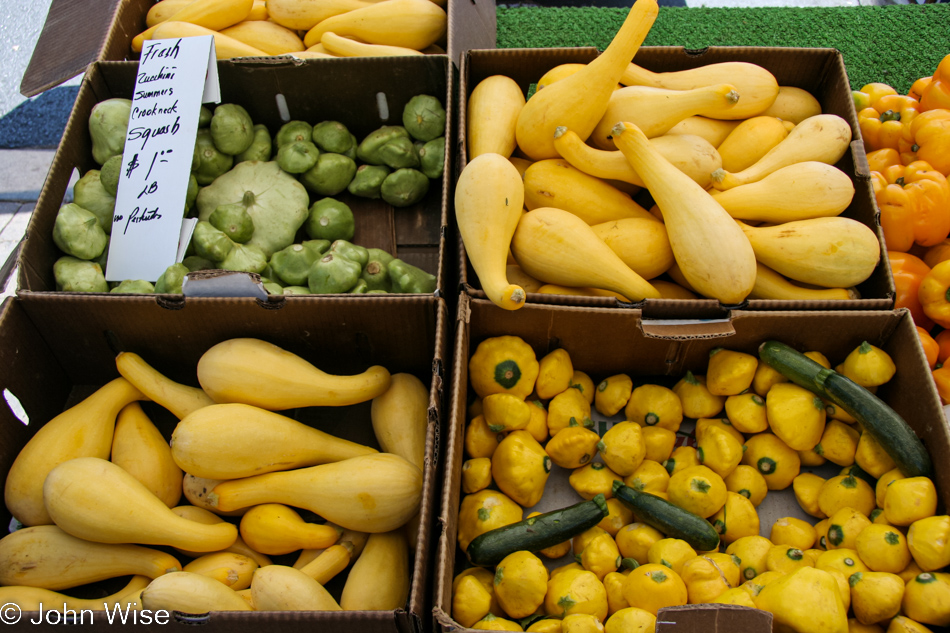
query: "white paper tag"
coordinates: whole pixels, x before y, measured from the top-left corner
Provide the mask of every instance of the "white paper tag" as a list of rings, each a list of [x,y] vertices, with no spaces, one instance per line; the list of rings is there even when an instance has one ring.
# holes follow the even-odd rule
[[[141,279],[154,282],[171,265],[180,259],[181,239],[190,239],[191,231],[183,225],[183,212],[191,168],[201,103],[220,101],[214,40],[210,35],[186,38],[146,41],[141,53],[116,200],[106,273],[106,280]]]

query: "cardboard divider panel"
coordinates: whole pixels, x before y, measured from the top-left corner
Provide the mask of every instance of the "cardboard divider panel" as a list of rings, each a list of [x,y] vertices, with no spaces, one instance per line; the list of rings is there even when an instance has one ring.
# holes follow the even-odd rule
[[[278,309],[268,309],[253,299],[188,299],[174,311],[137,298],[110,300],[61,296],[39,305],[8,298],[0,312],[0,388],[10,403],[12,394],[20,405],[0,404],[0,472],[7,473],[20,450],[43,424],[118,375],[114,357],[119,350],[134,351],[159,371],[179,382],[197,387],[196,364],[201,355],[213,345],[232,338],[251,337],[267,341],[299,355],[327,373],[347,375],[361,372],[378,363],[393,373],[408,372],[423,381],[429,391],[428,422],[420,522],[411,563],[412,581],[407,605],[392,611],[245,613],[217,612],[188,621],[201,624],[210,631],[233,631],[236,626],[256,630],[365,632],[414,633],[429,625],[431,614],[431,530],[440,494],[439,459],[444,413],[443,372],[448,365],[447,309],[442,299],[426,296],[407,297],[405,301],[370,300],[360,305],[330,298],[289,302]],[[370,420],[370,402],[342,407],[311,407],[280,412],[301,422],[337,436],[378,448]],[[151,402],[143,402],[143,408],[167,439],[178,422],[170,412]],[[344,572],[326,586],[338,600],[346,577]],[[106,582],[76,589],[93,597],[106,593]],[[110,628],[105,615],[99,611],[92,620],[97,630]],[[292,565],[297,553],[273,557],[276,563]],[[12,525],[8,509],[0,510],[2,525]],[[37,613],[24,613],[23,618],[36,619]]]
[[[873,230],[883,245],[883,237],[877,218],[877,211],[848,80],[841,54],[835,49],[732,47],[710,47],[700,50],[688,50],[681,47],[642,47],[631,61],[651,71],[664,72],[691,69],[714,63],[733,61],[754,63],[770,71],[781,86],[792,86],[809,91],[821,104],[822,112],[838,115],[850,124],[852,131],[851,148],[836,165],[851,177],[855,188],[854,199],[841,215],[861,222]],[[750,299],[737,306],[725,306],[712,299],[687,300],[649,299],[633,304],[624,304],[613,298],[529,293],[528,302],[558,305],[578,305],[604,307],[633,307],[643,310],[644,315],[657,318],[712,318],[725,316],[730,309],[771,310],[845,310],[892,309],[895,291],[885,252],[882,245],[880,262],[869,278],[857,287],[861,299],[847,301],[765,300]],[[459,92],[459,138],[456,164],[460,174],[467,163],[467,145],[466,138],[468,97],[479,82],[492,75],[506,75],[515,80],[527,95],[530,86],[556,65],[571,63],[588,63],[599,54],[594,48],[532,49],[472,50],[463,56]],[[486,297],[460,243],[459,274],[461,291],[480,299]]]
[[[352,207],[356,223],[355,243],[368,248],[380,248],[436,276],[440,293],[446,286],[445,228],[447,220],[446,206],[453,167],[454,93],[450,91],[449,64],[445,55],[392,58],[353,58],[341,60],[292,60],[288,58],[265,58],[218,62],[222,103],[238,103],[247,109],[254,123],[265,123],[273,136],[287,120],[303,120],[313,124],[327,120],[340,121],[361,141],[366,135],[384,125],[401,125],[404,105],[416,94],[438,96],[446,110],[446,176],[430,180],[427,196],[418,204],[397,209],[382,201],[354,196],[345,191],[335,197]],[[82,174],[99,167],[92,158],[88,119],[94,105],[108,98],[131,98],[137,69],[137,62],[99,62],[91,67],[83,83],[30,224],[20,256],[19,288],[22,295],[56,292],[52,265],[62,254],[52,240],[52,228],[74,170]],[[308,238],[301,228],[297,241]],[[311,193],[311,203],[322,197]]]
[[[451,618],[453,577],[469,565],[457,545],[462,465],[467,456],[463,447],[468,407],[475,397],[469,383],[469,360],[479,344],[489,338],[508,335],[520,337],[532,347],[538,359],[560,347],[569,353],[573,368],[587,373],[596,385],[603,379],[622,373],[631,377],[634,385],[654,383],[671,387],[689,371],[705,376],[710,352],[718,347],[756,355],[761,342],[779,340],[800,351],[821,351],[834,367],[865,340],[889,353],[898,370],[891,380],[879,388],[876,394],[902,416],[926,445],[934,464],[934,478],[942,508],[950,507],[950,471],[940,466],[950,457],[950,429],[922,352],[908,311],[732,311],[724,323],[667,322],[660,339],[648,333],[656,327],[640,310],[528,304],[516,313],[502,310],[489,301],[462,295],[455,327],[454,362],[447,417],[449,433],[445,446],[445,478],[441,510],[434,540],[438,542],[435,575],[434,615],[437,627],[446,632],[464,628]],[[748,633],[767,633],[771,627],[762,612],[743,610],[720,614],[715,610],[734,607],[691,605],[682,610],[706,609],[704,614],[661,612],[659,620],[672,622],[730,623],[726,630]],[[787,515],[818,520],[803,513],[791,489],[770,492],[758,509],[761,535],[768,537],[774,520]],[[539,505],[524,510],[544,512],[574,504],[581,500],[566,482],[569,471],[556,466],[548,479],[545,495]],[[602,436],[609,424],[624,420],[622,411],[610,419],[593,410],[594,430]],[[691,421],[686,420],[677,442],[695,443]],[[817,471],[824,477],[835,476],[841,467],[829,463]],[[549,568],[574,561],[569,554],[565,559],[545,560]]]

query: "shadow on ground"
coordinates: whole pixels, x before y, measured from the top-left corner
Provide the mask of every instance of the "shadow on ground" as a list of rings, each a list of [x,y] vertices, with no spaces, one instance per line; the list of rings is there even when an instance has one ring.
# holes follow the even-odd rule
[[[37,148],[55,148],[62,137],[67,121],[78,91],[79,86],[61,86],[49,90],[21,104],[0,119],[0,149]]]

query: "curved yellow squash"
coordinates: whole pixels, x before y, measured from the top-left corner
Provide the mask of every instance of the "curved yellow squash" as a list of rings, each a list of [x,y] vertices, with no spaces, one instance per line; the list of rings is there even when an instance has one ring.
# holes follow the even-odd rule
[[[624,22],[604,52],[578,72],[546,86],[527,102],[518,117],[516,132],[518,146],[532,161],[557,157],[553,144],[553,137],[556,127],[563,126],[576,131],[581,138],[586,140],[606,110],[609,99],[626,67],[644,40],[658,13],[657,0],[638,0],[630,9]]]
[[[404,608],[410,589],[410,562],[407,543],[404,534],[400,529],[392,532],[371,534],[362,553],[348,574],[341,596],[340,605],[344,610],[370,611],[375,610],[391,610]]]
[[[220,483],[207,495],[210,507],[228,511],[264,503],[282,503],[309,510],[342,527],[370,533],[393,530],[407,522],[418,510],[422,494],[422,471],[397,455],[381,453],[297,470],[271,473]]]
[[[845,217],[823,217],[786,223],[769,227],[752,227],[739,223],[754,249],[757,260],[781,274],[795,281],[812,284],[827,288],[846,288],[858,285],[869,277],[876,267],[880,259],[881,245],[875,232],[861,222]]]
[[[663,216],[672,249],[679,268],[693,289],[706,296],[717,299],[725,304],[735,304],[743,301],[752,289],[755,279],[755,255],[749,241],[726,211],[704,190],[691,179],[674,167],[653,149],[644,134],[631,124],[622,122],[613,128],[614,142],[644,179]]]
[[[201,388],[188,386],[171,380],[152,367],[138,354],[130,352],[120,352],[116,358],[116,365],[119,373],[148,398],[169,410],[179,419],[199,408],[215,403]]]
[[[384,367],[374,365],[359,375],[343,376],[327,374],[300,357],[277,346],[258,339],[237,338],[225,341],[212,347],[203,354],[198,363],[197,371],[199,383],[208,395],[218,403],[243,403],[270,410],[279,410],[312,406],[344,406],[371,400],[389,388],[390,374]]]
[[[208,496],[216,485],[222,482],[221,480],[197,477],[185,472],[182,483],[183,493],[185,497],[193,506],[216,515],[227,516],[241,516],[246,512],[246,508],[230,512],[224,512],[210,505],[208,500]]]
[[[182,571],[200,574],[214,579],[235,591],[248,588],[251,583],[252,574],[259,566],[254,559],[244,555],[230,552],[216,552],[199,556],[185,566]]]
[[[279,55],[306,50],[303,42],[295,32],[274,22],[266,20],[245,20],[220,31],[220,33],[263,51],[269,55]]]
[[[466,140],[469,160],[486,153],[496,153],[509,158],[516,147],[515,131],[518,117],[525,104],[525,97],[519,85],[512,79],[503,75],[493,75],[479,82],[469,95],[466,114],[467,128]]]
[[[44,505],[43,482],[50,471],[56,466],[70,459],[90,456],[108,459],[111,450],[116,419],[120,410],[132,401],[145,399],[144,395],[124,378],[118,378],[108,383],[84,400],[55,417],[40,428],[16,457],[7,476],[4,490],[6,506],[13,516],[26,525],[41,525],[53,522]]]
[[[190,24],[198,26],[211,31],[219,31],[246,19],[253,9],[254,0],[201,0],[184,5],[176,12],[154,26],[134,37],[131,42],[131,47],[134,52],[141,52],[145,40],[154,39],[165,39],[162,34],[167,31],[157,32],[161,26],[172,22]]]
[[[67,609],[77,611],[85,610],[98,611],[106,610],[113,611],[118,605],[118,609],[123,612],[129,609],[135,610],[134,600],[129,594],[139,592],[147,586],[152,579],[145,576],[135,575],[123,588],[112,594],[101,598],[87,599],[74,597],[46,589],[27,586],[6,586],[0,587],[0,604],[6,605],[13,604],[17,605],[21,611],[31,611],[48,610],[52,605],[56,609]]]
[[[820,103],[809,91],[793,86],[780,86],[778,94],[772,105],[761,114],[771,116],[797,124],[810,117],[821,114],[822,110]]]
[[[712,146],[717,148],[740,123],[740,121],[728,121],[699,116],[690,116],[676,124],[668,131],[667,135],[689,134],[699,136],[707,140]]]
[[[285,416],[250,405],[234,403],[214,405],[201,409],[186,417],[176,426],[171,439],[171,454],[177,464],[186,472],[198,477],[221,480],[242,478],[270,472],[320,464],[376,453],[375,449],[331,435]]]
[[[302,550],[301,555],[305,552],[320,551],[311,561],[301,564],[300,558],[293,566],[323,585],[347,568],[353,558],[354,548],[353,544],[349,542],[339,542],[323,550]]]
[[[182,494],[182,471],[174,462],[168,443],[142,409],[138,402],[132,402],[122,409],[118,416],[113,440],[111,461],[131,474],[168,507],[177,506]]]
[[[153,578],[182,569],[179,561],[169,554],[158,550],[129,544],[109,544],[88,541],[72,536],[53,524],[20,529],[0,539],[0,585],[22,585],[52,590],[59,590],[126,575],[137,575]]]
[[[756,282],[748,299],[781,300],[829,301],[834,300],[853,300],[861,297],[855,288],[813,288],[796,285],[789,280],[763,264],[758,262]]]
[[[419,51],[405,47],[377,44],[369,44],[335,34],[331,31],[327,31],[322,36],[320,42],[328,53],[342,57],[383,57],[424,55]]]
[[[542,281],[565,286],[602,288],[616,292],[632,301],[639,301],[646,298],[659,298],[659,293],[645,280],[625,264],[594,232],[590,226],[574,214],[555,208],[539,208],[524,214],[512,241],[512,251],[520,266],[530,275]]]
[[[156,26],[151,39],[171,39],[183,37],[210,36],[214,37],[216,58],[221,59],[267,56],[265,52],[255,47],[248,45],[241,41],[218,32],[190,22],[169,20]]]
[[[256,570],[251,585],[251,600],[257,610],[265,611],[336,611],[342,608],[320,583],[295,568],[281,565],[273,565]]]
[[[429,391],[420,379],[409,373],[398,373],[392,375],[391,387],[383,394],[372,401],[371,412],[371,420],[375,436],[382,450],[389,453],[397,454],[422,470],[425,462],[426,437],[429,420]]]
[[[265,503],[253,507],[242,517],[240,525],[241,536],[247,544],[255,550],[267,555],[277,555],[286,554],[303,549],[321,549],[330,547],[339,540],[341,530],[333,526],[307,522],[295,511],[286,505],[275,503]]]
[[[742,121],[717,148],[722,160],[722,168],[727,171],[737,172],[747,168],[759,160],[773,147],[786,138],[788,131],[782,121],[776,117],[758,116]]]
[[[340,36],[357,38],[367,43],[401,47],[421,50],[437,42],[445,36],[447,25],[447,13],[431,0],[386,0],[327,18],[313,26],[304,36],[304,44],[308,48],[321,41],[324,33],[330,31]]]
[[[666,271],[675,262],[665,225],[661,222],[639,218],[628,218],[595,225],[592,228],[595,234],[601,239],[635,272],[645,279],[650,280]]]
[[[223,523],[224,519],[207,509],[190,505],[172,507],[173,512],[188,520],[208,524]],[[233,544],[222,551],[241,555],[252,559],[261,567],[272,564],[270,558],[265,555],[250,548],[243,540],[239,534]],[[197,558],[206,554],[177,548],[179,552],[192,558]]]
[[[174,513],[137,480],[121,468],[105,460],[93,457],[72,459],[51,470],[44,484],[44,497],[51,516],[57,525],[67,532],[77,537],[102,543],[136,543],[152,545],[166,545],[201,552],[211,552],[224,549],[233,544],[237,536],[237,528],[229,523],[209,525],[187,520]]]
[[[732,119],[744,119],[760,114],[773,104],[779,92],[779,86],[771,72],[757,65],[745,62],[724,62],[709,64],[687,70],[654,73],[633,63],[629,64],[620,81],[623,85],[639,85],[676,90],[689,90],[704,86],[726,83],[734,85],[742,98],[734,108],[720,114],[717,118]]]
[[[296,31],[307,31],[320,22],[328,18],[373,4],[378,0],[267,0],[268,17],[276,23]]]
[[[233,589],[210,577],[195,573],[182,571],[168,574],[151,582],[142,592],[142,602],[145,609],[152,611],[164,610],[169,612],[174,611],[190,614],[201,614],[213,611],[248,611],[252,610],[248,603]]]

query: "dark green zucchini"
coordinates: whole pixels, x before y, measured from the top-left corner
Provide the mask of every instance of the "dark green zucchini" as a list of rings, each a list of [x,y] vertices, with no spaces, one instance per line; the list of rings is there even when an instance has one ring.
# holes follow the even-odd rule
[[[471,541],[466,552],[468,559],[473,565],[484,566],[494,566],[511,553],[518,551],[536,552],[566,541],[596,525],[610,513],[603,494],[599,494],[592,499],[564,508],[552,511],[483,533]]]
[[[826,368],[785,344],[775,341],[766,341],[759,348],[759,356],[761,360],[796,384],[839,406],[862,424],[865,430],[881,445],[906,477],[931,476],[933,471],[931,459],[921,440],[903,418],[879,398],[843,375]]]
[[[613,486],[613,496],[631,508],[638,519],[663,533],[668,537],[682,539],[698,551],[710,551],[718,548],[720,540],[719,533],[708,521],[662,498],[648,493],[640,492],[615,480]]]

